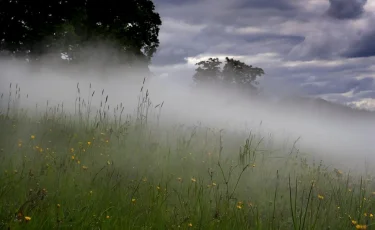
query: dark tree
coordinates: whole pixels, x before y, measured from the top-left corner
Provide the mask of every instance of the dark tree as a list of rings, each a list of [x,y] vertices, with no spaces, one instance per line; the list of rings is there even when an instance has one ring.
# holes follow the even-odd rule
[[[254,91],[259,83],[257,81],[257,77],[264,75],[263,69],[249,65],[245,64],[244,62],[226,57],[224,66],[222,71],[220,67],[221,63],[218,58],[210,58],[207,60],[196,63],[199,67],[197,68],[193,78],[197,85],[218,85],[226,87],[248,90]]]
[[[207,84],[207,83],[211,84],[219,81],[220,76],[221,72],[220,67],[221,63],[218,58],[210,58],[206,61],[201,61],[197,63],[198,67],[196,70],[196,72],[193,77],[194,81],[198,84]]]
[[[87,45],[99,44],[104,41],[113,46],[117,53],[126,53],[149,62],[159,45],[158,35],[161,22],[159,14],[155,12],[155,8],[152,0],[125,0],[121,1],[113,0],[102,1],[82,0],[0,0],[0,51],[9,51],[8,55],[36,60],[42,55],[52,53],[59,55],[63,53],[73,60],[82,59],[78,55],[81,49]]]
[[[245,88],[256,89],[256,85],[258,85],[257,78],[258,76],[262,76],[264,73],[263,69],[257,67],[253,67],[250,65],[248,65],[243,62],[226,57],[226,62],[223,68],[222,75],[223,75],[223,79],[225,82],[234,84],[241,87],[241,88]]]

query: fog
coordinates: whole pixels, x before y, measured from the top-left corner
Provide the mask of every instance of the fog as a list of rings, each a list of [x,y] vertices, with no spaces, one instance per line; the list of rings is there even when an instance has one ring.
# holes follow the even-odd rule
[[[46,62],[36,67],[15,60],[0,60],[0,93],[4,95],[1,104],[2,109],[6,108],[11,83],[14,98],[15,85],[20,86],[21,98],[19,106],[31,110],[35,109],[37,103],[40,109],[46,106],[47,100],[50,106],[64,103],[65,110],[74,114],[78,81],[82,98],[87,102],[95,90],[92,100],[92,109],[99,109],[100,101],[108,95],[108,104],[112,110],[118,104],[123,103],[125,109],[124,113],[133,113],[137,105],[144,78],[146,77],[143,93],[148,90],[150,98],[154,105],[164,102],[161,114],[161,121],[171,123],[183,123],[187,125],[193,125],[200,122],[208,126],[226,130],[256,130],[266,137],[270,133],[281,142],[287,138],[292,141],[299,139],[296,146],[302,151],[308,152],[317,157],[332,161],[339,166],[354,168],[360,168],[367,164],[373,164],[375,160],[374,154],[375,150],[375,119],[361,114],[348,116],[333,109],[329,111],[323,116],[312,107],[308,109],[300,103],[278,103],[263,97],[245,98],[238,94],[220,89],[194,90],[188,85],[183,85],[174,81],[172,76],[166,79],[144,75],[133,69],[126,67],[107,67],[93,60],[79,66],[60,65]],[[279,98],[275,91],[271,98]]]

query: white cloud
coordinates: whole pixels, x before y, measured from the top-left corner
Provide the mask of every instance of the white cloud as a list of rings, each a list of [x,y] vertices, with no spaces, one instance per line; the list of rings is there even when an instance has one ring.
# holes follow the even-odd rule
[[[342,60],[320,60],[302,61],[287,61],[282,63],[281,65],[285,67],[299,67],[299,68],[316,66],[317,67],[335,67],[340,66],[346,63],[348,61],[340,59]]]
[[[363,98],[359,100],[349,103],[348,104],[348,105],[353,106],[357,108],[365,109],[375,111],[375,99],[373,98]]]

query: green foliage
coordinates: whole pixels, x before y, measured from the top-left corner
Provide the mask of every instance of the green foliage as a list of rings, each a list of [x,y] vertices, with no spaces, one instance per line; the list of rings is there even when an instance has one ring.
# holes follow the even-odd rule
[[[256,85],[260,84],[257,81],[257,77],[264,75],[264,70],[260,68],[245,64],[245,63],[235,59],[226,57],[224,66],[222,70],[220,68],[221,63],[218,58],[210,58],[205,61],[201,61],[197,63],[198,67],[193,77],[194,81],[199,85],[217,85],[226,86],[233,85],[238,88],[245,89],[256,90]]]
[[[155,12],[155,8],[152,0],[132,0],[122,1],[110,0],[106,1],[68,0],[64,1],[56,0],[44,1],[40,0],[28,1],[21,1],[1,0],[0,5],[0,51],[10,51],[15,57],[26,57],[30,60],[37,60],[43,54],[53,52],[58,54],[65,53],[74,60],[79,59],[76,55],[85,45],[90,45],[105,41],[117,48],[119,53],[127,52],[133,55],[127,59],[138,58],[149,61],[159,45],[158,35],[161,22],[159,14]]]

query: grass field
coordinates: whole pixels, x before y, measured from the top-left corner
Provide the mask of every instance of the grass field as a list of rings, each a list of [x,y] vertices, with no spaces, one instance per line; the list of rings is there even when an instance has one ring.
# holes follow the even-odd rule
[[[123,112],[122,105],[108,107],[109,101],[103,91],[100,111],[89,113],[90,103],[78,97],[75,111],[65,112],[63,105],[50,105],[37,111],[17,107],[21,90],[13,88],[10,97],[2,96],[0,122],[0,229],[240,229],[371,229],[374,221],[375,189],[373,176],[352,174],[330,167],[326,167],[323,162],[308,161],[292,143],[276,147],[272,137],[262,137],[258,133],[249,131],[231,131],[197,125],[170,124],[158,121],[163,105],[152,105],[148,94],[142,91],[138,105],[133,114],[128,115]]]

